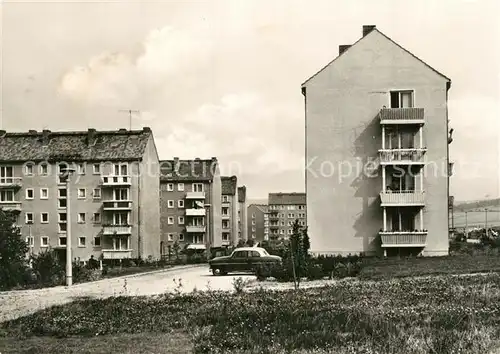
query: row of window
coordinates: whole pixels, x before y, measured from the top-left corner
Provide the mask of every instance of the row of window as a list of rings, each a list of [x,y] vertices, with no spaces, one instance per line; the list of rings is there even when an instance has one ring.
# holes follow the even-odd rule
[[[178,216],[177,221],[179,226],[180,225],[184,225],[185,223],[185,218],[182,216]],[[168,224],[170,225],[174,225],[175,221],[175,220],[174,216],[169,216],[167,220]]]
[[[13,190],[3,190],[0,194],[1,201],[14,201],[14,197],[15,193]],[[25,191],[25,200],[35,200],[35,190],[32,188],[27,188]],[[49,188],[40,188],[39,199],[45,200],[49,199]],[[78,188],[77,193],[77,199],[87,199],[87,192],[86,188]],[[101,188],[95,188],[92,192],[92,199],[101,199]],[[67,198],[67,190],[63,188],[58,190],[58,198]]]
[[[289,218],[305,218],[306,216],[306,214],[304,213],[297,213],[299,214],[290,213],[288,214],[288,219]],[[286,218],[287,216],[285,213],[282,213],[277,216],[280,218]]]
[[[25,224],[33,224],[35,217],[34,218],[35,212],[25,212]],[[49,212],[40,212],[40,222],[43,224],[49,224]],[[86,213],[77,213],[77,223],[86,223]],[[67,219],[67,213],[58,213],[58,223],[66,223]],[[101,213],[93,213],[92,222],[97,224],[101,222]],[[113,215],[121,215],[121,213],[117,213]]]
[[[289,227],[293,226],[294,222],[295,221],[288,221],[288,223],[285,223],[285,221],[281,221],[280,223],[271,223],[270,226],[284,226],[288,225]],[[299,221],[299,225],[304,226],[306,225],[306,222],[304,221]]]
[[[40,236],[40,247],[45,248],[49,247],[50,245],[48,236]],[[87,247],[88,243],[87,242],[87,237],[83,236],[79,237],[78,238],[78,247]],[[26,238],[26,242],[29,247],[34,247],[35,236],[29,236],[27,237]],[[66,246],[67,242],[67,238],[64,236],[60,236],[58,239],[58,245],[61,246]],[[95,236],[94,239],[93,246],[96,247],[101,247],[101,239],[99,236]]]
[[[269,209],[272,210],[305,210],[305,205],[269,205]]]
[[[192,191],[195,192],[203,192],[204,190],[204,184],[202,183],[193,183],[192,186]],[[177,183],[177,191],[185,191],[185,184],[183,183]],[[175,189],[175,184],[173,183],[167,183],[167,191],[174,191]]]
[[[128,164],[124,163],[114,164],[113,169],[114,175],[128,175]],[[2,166],[0,169],[0,175],[3,177],[13,177],[13,166]],[[36,164],[27,163],[24,167],[24,174],[27,176],[34,176]],[[39,175],[48,176],[50,169],[50,165],[46,163],[38,164],[39,170]],[[81,175],[86,175],[86,163],[77,163],[76,166],[76,172]],[[65,173],[69,167],[69,165],[64,163],[57,163],[57,172],[61,174]],[[101,168],[102,164],[96,163],[92,164],[93,174],[100,175],[102,170]]]
[[[281,235],[285,234],[285,230],[281,229],[280,231],[279,229],[279,233],[278,230],[272,230],[271,233],[274,234],[283,234]],[[292,229],[288,229],[287,232],[288,236],[289,235],[293,234],[293,230]]]

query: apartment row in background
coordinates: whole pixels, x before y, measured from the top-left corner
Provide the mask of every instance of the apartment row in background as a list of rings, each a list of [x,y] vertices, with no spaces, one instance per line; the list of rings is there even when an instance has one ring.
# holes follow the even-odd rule
[[[258,204],[251,204],[248,208],[248,232],[249,238],[256,241],[286,239],[293,233],[293,224],[297,219],[301,227],[306,227],[306,197],[305,193],[268,193],[268,205]]]

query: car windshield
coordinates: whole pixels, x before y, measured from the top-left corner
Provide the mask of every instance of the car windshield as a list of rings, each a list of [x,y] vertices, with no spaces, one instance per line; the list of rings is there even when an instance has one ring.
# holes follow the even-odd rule
[[[262,254],[267,256],[270,254],[264,249],[262,249]]]

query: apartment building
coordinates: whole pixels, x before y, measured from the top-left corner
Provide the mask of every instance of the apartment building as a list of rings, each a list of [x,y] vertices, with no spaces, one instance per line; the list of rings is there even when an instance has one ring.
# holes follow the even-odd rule
[[[235,245],[238,241],[238,209],[239,211],[237,195],[237,176],[222,176],[221,179],[222,189],[221,198],[222,204],[221,208],[222,220],[222,239],[224,245]]]
[[[237,188],[238,206],[238,240],[248,241],[247,215],[247,211],[246,190],[246,186],[241,186]]]
[[[274,240],[288,238],[293,234],[293,223],[298,219],[301,226],[306,227],[306,193],[269,193],[268,198],[269,222],[269,238]]]
[[[306,142],[306,183],[308,226],[312,252],[329,254],[368,253],[403,254],[408,252],[432,256],[448,255],[448,198],[449,192],[448,116],[447,103],[451,80],[428,65],[373,26],[363,26],[361,38],[352,45],[339,45],[339,56],[302,84],[302,92],[305,98]]]
[[[248,235],[249,239],[259,242],[269,239],[269,224],[268,205],[260,204],[251,204],[248,206],[247,213]]]
[[[0,131],[0,208],[13,210],[18,213],[17,223],[30,248],[30,252],[35,254],[50,248],[57,250],[63,260],[66,256],[67,232],[69,225],[73,257],[84,261],[93,256],[97,259],[102,256],[104,260],[159,257],[159,185],[157,177],[158,157],[152,132],[149,128],[135,131],[121,129],[117,131],[97,131],[91,128],[87,131],[53,132],[49,130],[9,133],[4,130]]]
[[[169,250],[173,251],[173,245],[177,242],[181,249],[188,248],[206,249],[212,247],[219,247],[222,243],[221,232],[221,180],[217,158],[184,160],[174,156],[174,160],[161,160],[160,165],[160,201],[161,251],[162,255],[168,254]]]

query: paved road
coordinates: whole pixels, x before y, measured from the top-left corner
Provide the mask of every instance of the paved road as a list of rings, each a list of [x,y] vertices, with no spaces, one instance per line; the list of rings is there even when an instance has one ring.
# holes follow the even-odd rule
[[[244,274],[233,274],[226,276],[212,276],[208,269],[207,265],[197,265],[170,269],[151,273],[126,276],[120,278],[106,279],[90,283],[78,284],[71,287],[58,287],[42,289],[5,292],[0,292],[0,322],[22,316],[50,306],[70,302],[80,297],[88,296],[98,298],[103,298],[118,295],[136,296],[161,294],[167,292],[190,292],[194,290],[205,291],[209,289],[213,290],[234,291],[233,280],[241,276],[245,281],[254,280],[255,276]]]

